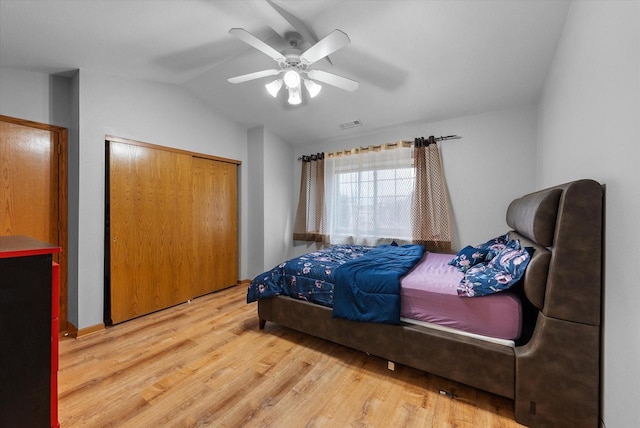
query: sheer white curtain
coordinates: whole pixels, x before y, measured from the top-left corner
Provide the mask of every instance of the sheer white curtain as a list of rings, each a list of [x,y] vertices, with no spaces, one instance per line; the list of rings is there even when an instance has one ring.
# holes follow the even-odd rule
[[[374,245],[396,241],[399,245],[412,241],[411,207],[415,185],[415,169],[413,163],[413,148],[405,142],[399,142],[382,146],[359,149],[330,154],[325,159],[325,202],[330,244],[346,243],[351,244]]]

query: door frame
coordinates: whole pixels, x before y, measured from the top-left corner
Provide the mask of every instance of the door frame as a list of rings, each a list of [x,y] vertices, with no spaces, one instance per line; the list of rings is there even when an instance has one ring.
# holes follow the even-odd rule
[[[54,140],[54,144],[58,149],[58,218],[59,222],[58,229],[58,246],[62,247],[62,251],[59,255],[58,262],[60,266],[60,279],[59,283],[60,289],[60,298],[59,331],[68,331],[68,132],[67,128],[3,115],[0,115],[0,121],[51,132]]]

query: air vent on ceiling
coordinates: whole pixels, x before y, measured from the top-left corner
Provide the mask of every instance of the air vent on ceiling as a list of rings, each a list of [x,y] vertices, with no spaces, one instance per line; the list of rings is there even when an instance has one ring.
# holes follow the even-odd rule
[[[355,120],[343,123],[342,122],[339,126],[341,130],[345,130],[356,127],[361,126],[362,126],[362,122],[359,120],[357,119]]]

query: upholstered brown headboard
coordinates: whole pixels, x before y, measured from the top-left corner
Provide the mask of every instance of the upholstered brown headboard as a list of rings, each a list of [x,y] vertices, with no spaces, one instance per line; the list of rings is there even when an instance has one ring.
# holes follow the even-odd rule
[[[513,201],[509,206],[506,217],[508,225],[514,229],[512,236],[521,240],[523,246],[532,246],[535,250],[524,277],[524,291],[530,302],[547,316],[592,325],[600,325],[602,215],[592,215],[602,212],[602,186],[593,180],[579,180],[527,195]]]

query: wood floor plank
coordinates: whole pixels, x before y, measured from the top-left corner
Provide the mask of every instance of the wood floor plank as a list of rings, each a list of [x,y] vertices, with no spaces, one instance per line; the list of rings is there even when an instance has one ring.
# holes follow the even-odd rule
[[[388,371],[384,360],[270,323],[262,330],[258,329],[256,304],[245,304],[245,287],[233,287],[171,308],[123,323],[81,339],[63,338],[60,343],[59,398],[59,418],[63,427],[193,427],[197,426],[232,427],[503,427],[520,427],[513,419],[513,401],[407,367],[397,366],[395,371]],[[440,389],[455,392],[456,398],[452,399],[439,393]]]

